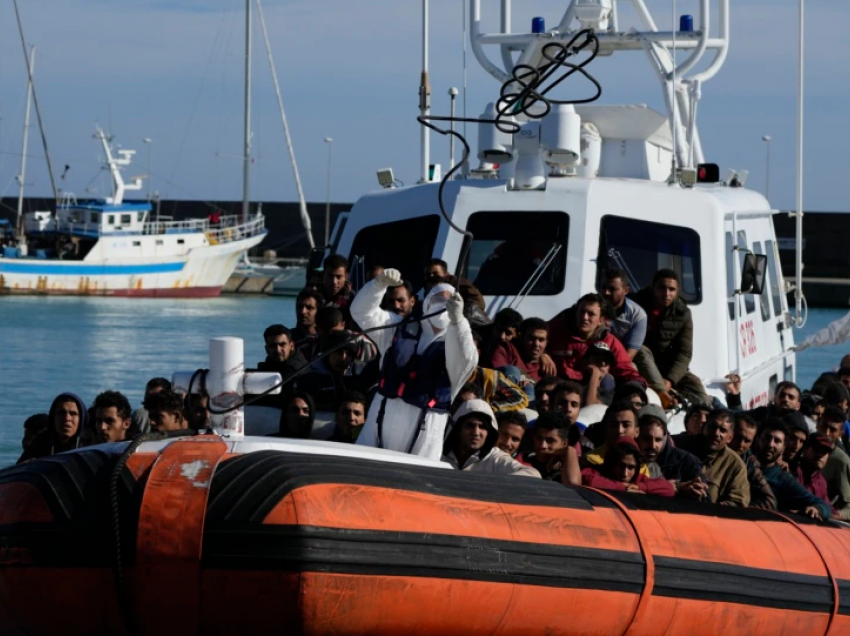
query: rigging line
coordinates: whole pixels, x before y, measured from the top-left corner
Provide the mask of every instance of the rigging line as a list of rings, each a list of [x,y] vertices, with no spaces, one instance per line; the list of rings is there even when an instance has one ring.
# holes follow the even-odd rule
[[[214,37],[213,42],[201,80],[192,107],[189,118],[180,141],[172,170],[171,178],[174,178],[179,167],[184,147],[186,142],[201,99],[202,92],[211,68],[213,60],[216,56],[222,39],[222,34],[225,30],[225,22],[229,16],[232,24],[234,12],[230,12],[223,10],[230,0],[222,0],[219,10],[221,13],[221,19],[218,28]]]
[[[59,198],[47,144],[47,139],[45,133],[39,104],[28,54],[17,0],[13,0],[20,40],[27,68],[28,81],[32,87],[32,95],[33,103],[36,113],[49,176],[55,201],[58,202]]]
[[[441,128],[433,122],[489,123],[495,125],[498,131],[515,135],[522,127],[513,119],[514,115],[523,114],[529,119],[541,119],[547,115],[553,105],[590,103],[597,100],[602,94],[601,84],[584,68],[598,56],[599,42],[592,29],[579,30],[567,43],[551,42],[542,47],[541,53],[546,62],[537,68],[524,64],[517,64],[511,72],[511,76],[501,86],[495,119],[426,115],[416,117],[419,123],[442,135],[450,135],[459,140],[463,147],[463,158],[443,176],[438,189],[438,202],[441,215],[452,229],[465,237],[461,249],[458,276],[463,275],[466,262],[474,237],[472,233],[456,225],[447,212],[444,199],[445,185],[452,179],[453,175],[467,165],[471,152],[466,137],[454,128]],[[595,87],[595,92],[589,97],[559,100],[547,97],[549,92],[576,73],[586,78]],[[567,60],[585,52],[589,56],[576,64]],[[542,112],[530,111],[537,104],[543,104]]]

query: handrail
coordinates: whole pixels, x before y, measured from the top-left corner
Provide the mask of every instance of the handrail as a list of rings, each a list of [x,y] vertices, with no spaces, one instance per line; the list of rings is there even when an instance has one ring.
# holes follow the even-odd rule
[[[108,236],[112,234],[160,236],[168,234],[193,233],[202,233],[206,235],[210,243],[225,243],[255,236],[265,232],[264,216],[256,216],[245,223],[239,223],[239,215],[222,216],[219,222],[214,224],[208,219],[187,219],[175,221],[157,221],[145,223],[141,231],[129,230],[102,231],[101,223],[75,222],[65,222],[60,224],[58,228],[60,232],[91,234]]]

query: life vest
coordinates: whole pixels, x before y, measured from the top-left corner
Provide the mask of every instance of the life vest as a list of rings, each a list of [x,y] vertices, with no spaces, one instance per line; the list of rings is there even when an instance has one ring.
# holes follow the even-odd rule
[[[431,344],[421,353],[416,352],[421,337],[422,329],[418,322],[409,322],[399,326],[396,330],[391,346],[384,355],[378,387],[378,393],[383,397],[377,418],[378,446],[382,447],[382,434],[385,409],[387,399],[399,399],[421,410],[417,429],[407,451],[412,452],[414,446],[425,427],[425,417],[428,412],[448,413],[452,400],[451,382],[446,365],[445,342],[441,340]]]

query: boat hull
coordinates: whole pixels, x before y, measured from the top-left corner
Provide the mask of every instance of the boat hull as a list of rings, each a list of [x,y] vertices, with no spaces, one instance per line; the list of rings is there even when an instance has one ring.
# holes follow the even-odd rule
[[[628,634],[652,636],[778,635],[821,636],[850,632],[850,529],[764,511],[730,509],[670,499],[621,495],[519,477],[499,477],[334,455],[332,443],[276,450],[274,442],[253,443],[268,450],[242,452],[239,444],[204,435],[159,446],[142,445],[118,481],[122,566],[115,569],[114,528],[106,494],[119,445],[95,447],[0,471],[0,630],[4,634],[118,634],[125,630],[117,598],[123,599],[136,634],[288,634],[358,636],[412,633],[429,635]]]
[[[237,266],[242,253],[260,243],[265,236],[264,232],[251,237],[215,245],[204,245],[192,248],[185,255],[154,258],[105,258],[101,260],[64,261],[37,259],[12,259],[0,258],[0,294],[23,295],[71,295],[173,298],[218,296],[228,278]]]

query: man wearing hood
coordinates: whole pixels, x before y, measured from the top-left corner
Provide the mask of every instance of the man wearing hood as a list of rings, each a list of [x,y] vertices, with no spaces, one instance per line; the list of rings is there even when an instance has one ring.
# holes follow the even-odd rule
[[[478,355],[469,324],[463,313],[463,301],[453,287],[444,283],[436,284],[414,311],[414,315],[426,317],[418,321],[406,319],[380,308],[386,288],[401,285],[402,277],[398,270],[388,269],[360,290],[351,305],[352,317],[364,330],[387,327],[370,333],[382,357],[378,393],[372,403],[366,423],[357,440],[358,444],[389,449],[439,460],[452,401],[478,364]]]
[[[495,417],[489,405],[484,400],[474,399],[463,403],[454,415],[455,424],[444,445],[444,453],[442,460],[458,470],[499,475],[515,475],[541,478],[539,472],[530,466],[523,465],[495,446],[498,436],[498,430]]]
[[[86,426],[88,413],[87,407],[77,395],[72,393],[62,393],[54,399],[48,414],[49,427],[37,437],[23,453],[17,463],[36,458],[49,456],[80,447],[80,435]]]
[[[285,402],[280,421],[278,433],[271,436],[284,438],[307,439],[311,437],[315,415],[315,408],[313,400],[310,394],[302,391],[294,391]]]
[[[613,362],[609,370],[618,385],[630,381],[645,383],[633,366],[631,360],[619,340],[606,329],[602,318],[603,310],[607,302],[601,295],[592,293],[582,297],[575,306],[564,311],[549,322],[549,340],[547,348],[557,368],[557,376],[576,381],[583,381],[585,374],[583,359],[588,350],[597,343],[605,343],[613,356]]]

